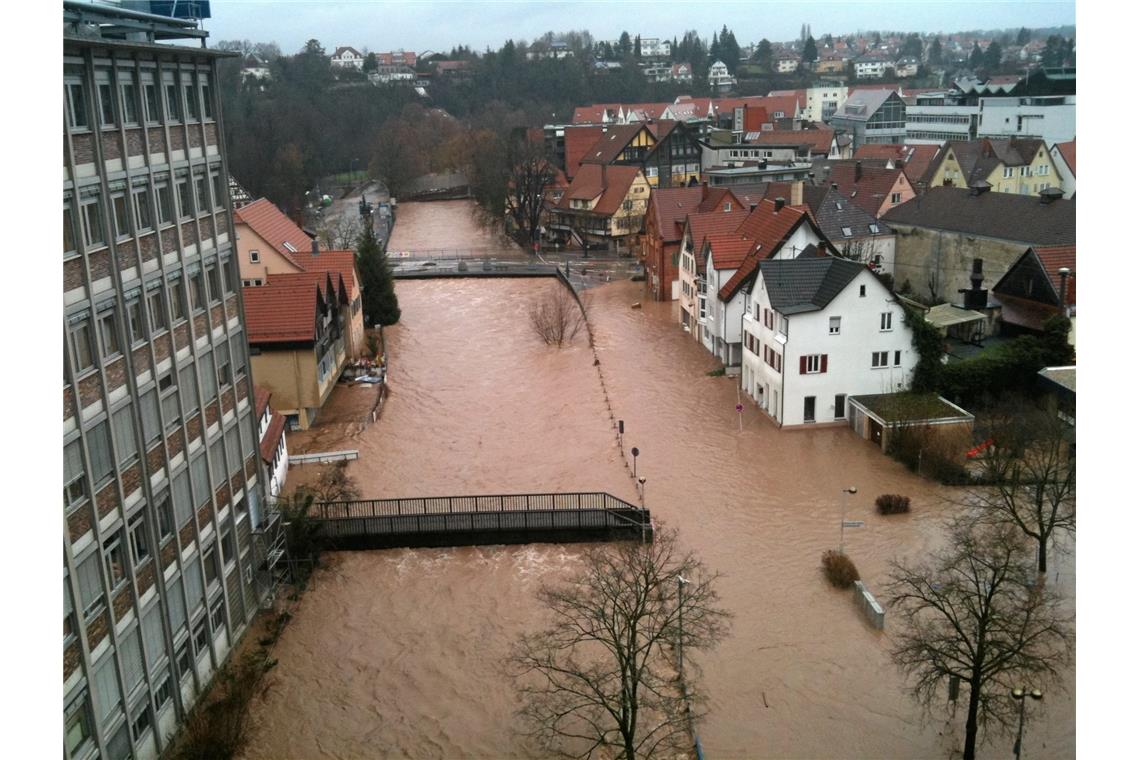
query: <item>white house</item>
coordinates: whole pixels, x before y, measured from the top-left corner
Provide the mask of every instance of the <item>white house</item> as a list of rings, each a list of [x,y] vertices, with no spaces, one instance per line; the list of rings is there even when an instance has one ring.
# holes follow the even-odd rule
[[[794,54],[782,54],[776,58],[775,65],[777,73],[790,73],[794,72],[799,68],[800,62],[799,57]]]
[[[271,392],[264,388],[258,386],[255,390],[255,412],[258,418],[259,452],[262,463],[262,468],[267,486],[267,496],[270,503],[274,502],[282,491],[287,477],[289,462],[285,433],[286,417],[273,411],[269,404]]]
[[[1072,198],[1075,192],[1076,138],[1066,143],[1055,143],[1050,150],[1051,156],[1056,167],[1061,189],[1066,199]]]
[[[864,264],[826,255],[822,257],[759,261],[757,277],[749,292],[748,311],[742,322],[744,345],[741,379],[742,389],[781,427],[846,421],[848,396],[894,392],[908,388],[918,358],[911,344],[911,331],[904,323],[904,310],[894,296]]]
[[[363,68],[365,58],[360,52],[349,46],[343,46],[337,48],[331,57],[331,65],[335,67],[344,68],[353,68],[359,70]]]
[[[855,59],[854,66],[857,79],[881,78],[885,75],[888,68],[892,67],[892,63],[879,57],[866,55]]]
[[[756,275],[758,263],[767,259],[790,259],[802,256],[816,257],[823,251],[834,252],[807,212],[787,206],[782,199],[761,201],[733,233],[708,235],[700,254],[705,262],[703,282],[698,282],[698,292],[703,289],[706,293],[707,305],[701,327],[701,343],[724,363],[728,372],[734,374],[740,370],[742,354],[742,319],[748,307],[748,285]]]
[[[714,91],[720,89],[728,89],[736,85],[736,78],[730,74],[727,65],[720,60],[716,60],[709,68],[708,75],[708,81],[709,85]]]

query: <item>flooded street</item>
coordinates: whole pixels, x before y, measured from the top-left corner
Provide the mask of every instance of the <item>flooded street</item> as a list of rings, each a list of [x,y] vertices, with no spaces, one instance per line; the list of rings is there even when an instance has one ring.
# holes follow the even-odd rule
[[[890,658],[891,614],[882,634],[863,622],[848,592],[834,591],[821,576],[819,555],[838,544],[842,488],[856,486],[846,518],[867,521],[864,528],[846,531],[846,547],[872,593],[881,594],[893,558],[915,558],[935,547],[951,491],[922,480],[844,428],[780,432],[747,401],[739,430],[736,379],[706,376],[716,361],[678,327],[672,304],[647,301],[640,284],[625,281],[591,290],[591,317],[610,407],[625,423],[625,447],[639,446],[638,474],[646,477],[646,503],[655,519],[680,529],[681,542],[724,576],[719,586],[723,603],[735,616],[730,637],[714,652],[697,657],[711,701],[700,735],[709,758],[945,758],[958,742],[942,735],[943,715],[924,723]],[[502,662],[518,633],[540,626],[537,585],[576,568],[580,545],[334,552],[307,591],[275,649],[267,695],[253,706],[254,733],[246,758],[526,757],[526,747],[514,733],[517,702]],[[527,325],[527,303],[555,284],[552,280],[456,279],[397,282],[402,322],[386,331],[390,362],[390,394],[379,423],[360,430],[340,414],[314,429],[308,450],[357,448],[361,457],[347,466],[365,498],[562,491],[606,491],[632,502],[637,496],[615,441],[609,408],[584,334],[562,351],[544,346]],[[392,249],[459,247],[481,232],[458,211],[466,202],[401,205]],[[1073,683],[1069,695],[1051,692],[1027,727],[1026,760],[1075,755]],[[912,514],[882,518],[873,511],[880,493],[902,493],[912,498]],[[1007,757],[1012,739],[981,748],[981,757]],[[1072,589],[1072,557],[1067,557],[1058,582]]]

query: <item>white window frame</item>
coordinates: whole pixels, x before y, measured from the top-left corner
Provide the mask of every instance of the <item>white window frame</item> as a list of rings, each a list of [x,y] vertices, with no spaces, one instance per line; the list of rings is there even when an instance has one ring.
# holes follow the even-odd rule
[[[838,335],[841,331],[841,317],[829,317],[829,335]]]
[[[889,351],[876,351],[872,353],[872,368],[877,369],[888,367]]]
[[[892,312],[884,312],[880,314],[880,332],[888,332],[893,330],[892,323],[892,319],[893,315]]]
[[[805,368],[805,374],[819,374],[821,371],[821,354],[814,354],[812,355],[806,355]]]

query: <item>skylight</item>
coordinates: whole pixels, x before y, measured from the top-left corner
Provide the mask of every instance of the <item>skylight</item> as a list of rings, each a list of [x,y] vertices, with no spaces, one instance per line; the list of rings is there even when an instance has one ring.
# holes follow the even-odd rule
[[[289,252],[293,253],[297,253],[299,251],[289,242],[284,240],[283,245]]]
[[[853,233],[851,227],[842,227],[842,232],[845,237],[851,237]]]

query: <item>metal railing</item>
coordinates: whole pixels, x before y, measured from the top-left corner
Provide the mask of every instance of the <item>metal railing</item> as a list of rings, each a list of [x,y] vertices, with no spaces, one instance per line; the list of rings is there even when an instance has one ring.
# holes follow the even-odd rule
[[[572,492],[567,493],[515,494],[430,497],[324,502],[315,505],[314,518],[329,519],[426,515],[465,513],[533,511],[612,510],[645,510],[605,492]]]

